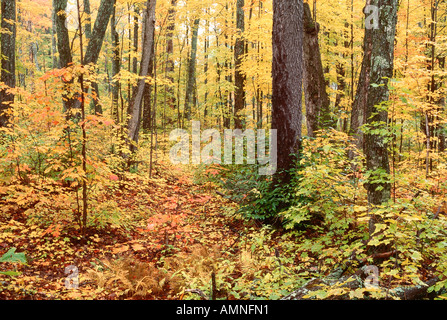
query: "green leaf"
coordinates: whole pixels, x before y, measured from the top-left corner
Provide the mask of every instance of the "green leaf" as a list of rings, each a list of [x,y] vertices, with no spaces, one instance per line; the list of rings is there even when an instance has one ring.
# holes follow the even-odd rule
[[[13,271],[5,271],[7,272],[0,271],[0,274],[11,276],[17,276],[21,274],[21,272]]]
[[[15,253],[16,249],[17,248],[12,248],[7,252],[0,258],[0,262],[19,263],[27,264],[25,253]]]

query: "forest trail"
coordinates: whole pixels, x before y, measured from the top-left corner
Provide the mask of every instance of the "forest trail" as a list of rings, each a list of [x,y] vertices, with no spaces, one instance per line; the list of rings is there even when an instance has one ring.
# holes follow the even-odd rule
[[[189,254],[210,255],[212,250],[220,255],[234,247],[245,225],[234,216],[226,215],[224,211],[236,206],[215,193],[212,186],[202,186],[194,184],[192,173],[167,166],[160,170],[165,176],[156,175],[153,179],[144,179],[136,175],[120,181],[108,201],[116,201],[121,209],[128,217],[129,226],[118,228],[113,226],[97,230],[89,230],[85,245],[72,236],[74,232],[69,226],[55,225],[44,228],[34,225],[27,225],[24,215],[20,211],[12,212],[8,219],[3,218],[0,224],[0,251],[15,247],[18,252],[26,252],[29,265],[17,267],[21,275],[13,279],[5,277],[0,279],[4,285],[8,284],[10,289],[0,293],[1,299],[9,299],[18,297],[34,299],[70,299],[77,298],[111,299],[134,294],[138,291],[133,281],[141,281],[144,277],[157,278],[155,288],[148,284],[148,290],[157,294],[143,294],[144,298],[157,299],[172,298],[178,288],[168,281],[169,275],[178,270],[169,270],[163,273],[160,261],[180,254],[185,262]],[[79,274],[79,290],[67,290],[65,280],[74,277],[63,273],[68,266],[75,266]],[[104,283],[104,290],[100,290],[88,274],[101,278],[100,272],[93,271],[96,266],[103,266],[96,269],[111,273],[105,281],[115,282],[114,290],[109,290],[109,284]],[[105,267],[106,263],[131,263],[117,270]],[[138,275],[132,274],[136,265],[140,270]],[[4,204],[3,211],[7,210],[8,205]],[[9,204],[9,209],[13,208],[14,204]],[[179,270],[185,266],[176,266]]]

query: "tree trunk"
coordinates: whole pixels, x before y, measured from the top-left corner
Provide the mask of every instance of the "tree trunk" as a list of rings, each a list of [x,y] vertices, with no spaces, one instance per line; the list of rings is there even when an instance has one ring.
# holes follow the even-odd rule
[[[52,25],[51,35],[52,37],[52,58],[53,62],[52,65],[53,69],[61,68],[60,67],[59,60],[57,59],[56,54],[57,50],[56,35],[56,12],[54,4],[54,0],[53,0]]]
[[[65,68],[69,66],[72,62],[72,56],[70,46],[70,42],[68,30],[66,26],[67,22],[66,20],[67,18],[65,11],[67,6],[67,0],[53,0],[53,4],[55,13],[55,22],[57,37],[57,46],[59,54],[60,67]]]
[[[90,107],[94,112],[96,114],[102,114],[103,111],[100,103],[99,88],[98,84],[96,81],[92,81],[91,85],[91,89],[92,97]],[[86,21],[84,29],[85,35],[86,40],[90,41],[92,34],[91,18],[91,14],[90,1],[88,0],[84,0],[84,14],[86,15],[85,19]]]
[[[85,31],[85,35],[88,40],[90,40],[92,36],[91,14],[90,1],[91,0],[85,0],[83,1],[84,7],[84,14],[86,15],[85,20],[85,28],[84,26]]]
[[[272,68],[273,76],[272,117],[272,129],[277,129],[278,146],[282,147],[278,154],[277,165],[278,171],[275,176],[275,182],[281,182],[287,184],[291,179],[291,174],[288,170],[292,169],[294,162],[293,154],[298,154],[301,146],[302,102],[303,58],[303,0],[292,0],[288,1],[278,0],[273,0],[273,64]]]
[[[155,16],[156,0],[148,0],[146,10],[146,16],[143,37],[143,49],[140,70],[140,79],[133,93],[131,103],[131,109],[132,111],[128,126],[128,132],[130,143],[130,149],[135,152],[139,137],[139,132],[142,113],[142,106],[146,84],[146,79],[149,74],[151,55],[153,51],[154,43],[155,21]]]
[[[367,95],[365,101],[365,116],[369,129],[373,129],[382,128],[387,125],[388,119],[388,111],[381,104],[389,101],[389,94],[388,81],[393,77],[394,65],[394,46],[397,20],[398,0],[372,0],[370,5],[375,5],[380,9],[379,28],[375,29],[367,30],[366,33],[372,33],[368,40],[372,43],[367,46],[371,48],[371,55],[366,55],[363,64],[367,66],[369,71],[365,78],[366,82]],[[384,135],[372,133],[367,133],[364,137],[364,150],[366,157],[366,166],[371,175],[366,186],[368,193],[368,201],[371,206],[378,206],[384,204],[390,199],[391,191],[391,185],[388,180],[388,176],[390,172],[388,150],[388,146]],[[381,217],[372,214],[370,222],[370,235],[375,231],[375,224],[381,222]],[[378,178],[383,182],[369,182]]]
[[[116,9],[114,9],[111,19],[111,31],[112,53],[112,69],[111,73],[112,79],[112,89],[111,87],[112,95],[112,117],[116,122],[120,122],[119,109],[119,96],[120,82],[118,79],[114,78],[119,74],[121,67],[120,44],[119,35],[116,29]]]
[[[192,117],[192,105],[194,98],[195,93],[196,77],[196,60],[197,56],[198,36],[198,32],[200,21],[200,19],[195,19],[194,22],[192,39],[191,44],[191,50],[188,64],[187,83],[185,97],[185,117],[187,121],[190,121]]]
[[[69,35],[67,27],[67,18],[66,14],[67,0],[53,0],[53,5],[55,17],[55,22],[57,38],[57,46],[59,54],[59,64],[60,68],[67,68],[73,61],[71,52]],[[69,97],[67,93],[64,93],[62,97],[64,108],[64,112],[69,112],[73,107],[75,99]],[[67,80],[63,79],[66,86],[69,87],[64,91],[69,92],[70,90],[69,88],[73,82],[73,80],[65,81]],[[71,117],[68,114],[67,117]]]
[[[98,14],[92,31],[90,40],[87,47],[83,62],[85,65],[92,64],[96,64],[101,50],[107,27],[115,5],[115,0],[101,0],[100,6],[98,10]],[[54,0],[53,2],[55,13],[55,17],[58,42],[58,48],[60,59],[60,64],[62,68],[68,67],[73,61],[68,30],[66,26],[66,16],[65,12],[67,5],[67,0]],[[75,108],[79,108],[81,104],[80,100],[75,98],[69,99],[64,97],[64,107],[66,111]],[[90,88],[86,87],[83,89],[87,90]],[[66,83],[71,85],[71,81]]]
[[[351,118],[351,123],[350,134],[354,137],[356,145],[361,149],[364,147],[364,135],[361,128],[366,122],[366,106],[368,98],[370,82],[371,62],[371,57],[373,42],[372,38],[374,29],[369,28],[365,28],[364,45],[363,49],[364,55],[360,74],[355,99],[352,107]],[[372,0],[367,0],[365,5],[370,5],[378,1]]]
[[[173,39],[175,28],[175,20],[176,12],[175,7],[176,9],[177,0],[171,0],[171,8],[169,9],[169,13],[167,30],[166,51],[167,56],[166,67],[166,71],[167,79],[171,84],[166,85],[166,89],[168,96],[168,104],[171,109],[175,111],[176,105],[176,101],[174,89],[174,79],[173,75],[175,70],[175,65],[172,56],[174,52],[174,44]]]
[[[319,45],[318,35],[319,31],[319,24],[313,21],[309,4],[305,2],[304,7],[304,41],[303,45],[304,49],[304,87],[308,136],[315,137],[315,132],[323,128],[333,126],[330,114],[330,101],[326,89],[326,84]]]
[[[2,55],[1,64],[1,81],[11,88],[15,88],[15,83],[16,81],[15,76],[16,38],[16,28],[15,24],[16,18],[16,0],[1,0],[1,14],[2,12],[1,26],[3,31],[1,35],[1,51]],[[14,94],[7,92],[7,90],[0,90],[0,127],[4,127],[9,124],[10,118],[7,113],[14,101]]]
[[[116,0],[102,0],[99,7],[97,16],[92,32],[90,40],[87,47],[84,62],[86,65],[91,64],[96,64],[102,47],[103,42],[106,32],[110,18],[114,9]]]
[[[145,85],[143,103],[144,104],[143,109],[143,128],[146,132],[151,131],[151,133],[154,125],[153,120],[153,113],[155,106],[152,101],[152,95],[153,85],[147,82]],[[155,46],[154,46],[151,54],[151,58],[149,64],[149,77],[154,77],[154,66],[155,50]]]
[[[245,22],[244,15],[245,13],[243,9],[245,5],[245,0],[237,0],[237,8],[236,27],[240,33],[237,37],[234,50],[235,62],[235,94],[234,113],[235,129],[243,129],[244,125],[243,120],[241,113],[245,108],[245,102],[246,98],[245,89],[245,84],[246,78],[244,74],[241,69],[241,66],[245,52],[245,41],[242,34],[245,30]]]

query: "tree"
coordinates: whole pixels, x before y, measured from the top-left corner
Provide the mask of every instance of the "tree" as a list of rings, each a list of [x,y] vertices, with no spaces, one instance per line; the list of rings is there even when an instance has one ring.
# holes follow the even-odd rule
[[[301,146],[302,102],[303,58],[303,2],[299,0],[281,1],[283,0],[273,0],[273,62],[272,71],[273,75],[272,118],[272,129],[277,129],[278,144],[281,148],[278,152],[278,162],[277,164],[278,172],[275,177],[275,181],[287,184],[291,179],[291,174],[287,171],[293,168],[294,160],[293,154],[298,154]]]
[[[329,109],[330,105],[330,101],[326,89],[326,84],[321,57],[320,48],[318,39],[319,29],[319,24],[313,21],[309,4],[305,2],[304,7],[304,87],[308,136],[313,138],[317,130],[333,125]]]
[[[245,92],[245,84],[246,78],[241,67],[242,62],[245,52],[245,42],[243,38],[242,34],[245,30],[245,21],[244,17],[245,13],[243,9],[245,2],[244,0],[237,0],[236,27],[240,33],[237,36],[235,45],[234,49],[235,63],[235,87],[236,85],[235,94],[234,110],[235,128],[238,129],[243,129],[243,123],[242,118],[240,113],[244,110],[246,97]]]
[[[388,144],[382,130],[371,130],[375,129],[382,129],[388,125],[388,113],[386,104],[389,99],[389,92],[388,83],[393,76],[394,66],[394,46],[397,20],[398,0],[372,0],[367,3],[380,9],[378,28],[366,25],[365,38],[365,47],[369,52],[364,57],[362,69],[366,78],[359,80],[367,87],[357,89],[366,96],[358,96],[365,104],[365,117],[368,129],[364,136],[364,148],[367,169],[370,173],[370,177],[366,185],[369,205],[378,206],[384,204],[390,199],[391,187],[388,176],[390,172],[388,149]],[[374,231],[376,223],[380,221],[380,217],[373,215],[370,221],[370,235]]]
[[[85,54],[83,64],[87,65],[92,64],[96,64],[101,50],[107,27],[115,5],[115,0],[101,0],[97,16]],[[73,61],[69,33],[67,27],[66,14],[67,4],[67,0],[54,0],[53,2],[55,14],[57,37],[58,38],[57,45],[60,57],[60,64],[62,68],[67,68]],[[79,99],[72,99],[64,98],[64,105],[67,111],[72,108],[79,108],[81,103]],[[89,89],[86,85],[85,90]]]
[[[111,31],[112,53],[112,63],[111,61],[112,67],[112,79],[113,79],[111,88],[112,94],[112,117],[116,122],[120,122],[119,113],[119,102],[118,104],[119,97],[120,83],[115,77],[119,74],[121,67],[120,42],[119,35],[117,31],[116,20],[116,8],[114,8],[113,13],[111,19]]]
[[[16,27],[15,23],[16,19],[16,0],[1,0],[1,14],[2,12],[1,25],[2,30],[1,39],[1,51],[2,55],[1,64],[1,80],[8,88],[15,88],[15,70],[16,66],[15,64],[16,52],[15,54],[16,46]],[[5,127],[9,122],[9,117],[7,113],[14,101],[14,94],[10,93],[7,88],[0,91],[0,127]]]
[[[134,151],[139,140],[139,132],[142,113],[142,106],[147,78],[150,71],[150,63],[154,45],[155,17],[156,0],[148,0],[146,8],[146,13],[144,25],[142,57],[139,76],[139,81],[132,94],[131,107],[132,113],[128,125],[128,130],[129,140],[131,144],[130,149]]]
[[[192,116],[192,106],[196,92],[195,93],[196,83],[196,72],[198,39],[198,36],[200,20],[198,18],[194,20],[193,27],[193,31],[191,43],[191,49],[189,58],[188,62],[187,79],[187,85],[185,95],[185,119],[189,121]]]

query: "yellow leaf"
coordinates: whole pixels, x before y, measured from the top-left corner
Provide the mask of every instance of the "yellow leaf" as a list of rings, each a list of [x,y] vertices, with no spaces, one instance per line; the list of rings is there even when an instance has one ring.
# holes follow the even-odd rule
[[[129,246],[127,245],[122,245],[124,246],[117,247],[113,249],[112,250],[113,253],[116,254],[125,252],[129,250]]]
[[[140,251],[145,249],[145,247],[140,244],[136,243],[137,244],[133,244],[132,247],[134,251]]]

